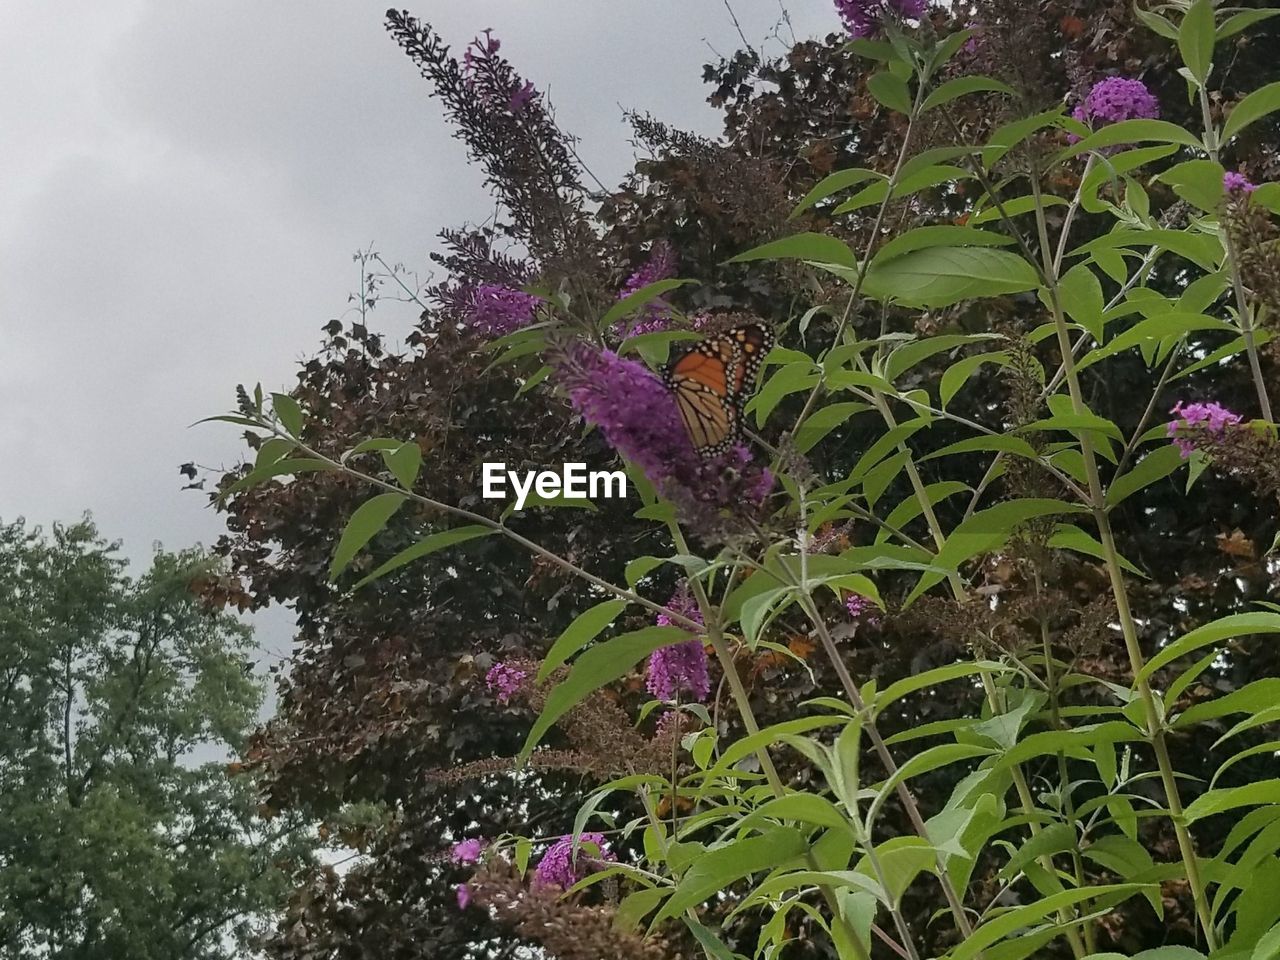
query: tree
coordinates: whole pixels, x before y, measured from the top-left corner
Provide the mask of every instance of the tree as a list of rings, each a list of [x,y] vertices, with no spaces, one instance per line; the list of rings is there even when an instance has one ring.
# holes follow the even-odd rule
[[[1100,75],[1141,72],[1171,120],[1199,129],[1200,103],[1189,106],[1178,46],[1146,30],[1129,4],[979,2],[979,38],[936,81],[984,70],[1018,90],[1013,98],[980,84],[912,128],[903,113],[906,64],[885,72],[886,44],[849,49],[844,35],[803,42],[775,63],[746,52],[707,69],[713,104],[726,110],[726,138],[714,143],[635,117],[636,136],[652,153],[618,191],[590,198],[538,94],[512,109],[511,91],[525,88],[486,37],[459,63],[429,27],[393,10],[389,28],[432,85],[504,206],[496,226],[447,234],[446,280],[420,296],[424,317],[404,356],[388,352],[363,324],[333,326],[290,397],[307,414],[280,418],[294,440],[335,461],[370,437],[411,442],[357,453],[343,463],[497,520],[501,509],[477,501],[479,463],[499,450],[513,466],[611,458],[597,431],[586,435],[546,376],[540,332],[508,340],[510,364],[498,364],[473,305],[483,286],[531,287],[551,302],[560,333],[618,341],[599,321],[658,240],[671,245],[694,286],[664,292],[674,333],[701,311],[724,324],[743,312],[778,321],[786,348],[820,357],[847,327],[864,344],[884,334],[921,348],[897,385],[936,396],[943,372],[986,349],[972,334],[1007,337],[1010,354],[967,369],[967,387],[952,396],[948,413],[1000,433],[1048,418],[1037,377],[1062,362],[1054,337],[1027,336],[1045,321],[1045,304],[1028,290],[908,310],[885,296],[857,298],[828,272],[781,261],[724,266],[726,258],[795,231],[822,231],[861,254],[920,224],[957,228],[996,197],[1027,216],[1028,164],[1065,146],[1065,133],[1051,129],[996,167],[988,184],[968,176],[957,143],[985,145],[1006,119],[1079,100]],[[500,536],[481,538],[402,567],[356,591],[345,589],[403,548],[453,525],[441,510],[411,500],[384,525],[335,586],[327,571],[342,529],[373,489],[338,467],[247,487],[248,465],[220,483],[230,532],[221,546],[252,601],[289,600],[299,609],[299,661],[282,684],[281,713],[256,739],[249,759],[268,774],[271,803],[331,820],[351,801],[380,803],[385,815],[355,835],[366,858],[343,878],[325,871],[299,891],[275,948],[281,956],[485,956],[512,938],[483,911],[457,912],[451,888],[469,874],[448,864],[447,844],[470,833],[566,834],[589,786],[618,771],[565,730],[553,759],[577,762],[511,779],[501,758],[518,749],[529,720],[486,690],[481,677],[495,659],[544,654],[566,625],[601,598],[594,589]],[[1043,671],[1047,648],[1087,678],[1062,695],[1071,717],[1114,716],[1118,705],[1090,683],[1131,684],[1133,668],[1105,598],[1111,589],[1096,555],[1045,542],[1053,528],[1030,524],[1011,545],[963,566],[967,606],[934,595],[901,612],[918,576],[888,563],[874,577],[894,612],[878,630],[858,630],[843,649],[849,671],[884,688],[941,664],[1009,653]],[[1144,462],[1153,479],[1110,509],[1119,553],[1136,564],[1129,598],[1145,656],[1196,625],[1251,608],[1275,589],[1276,570],[1263,555],[1276,534],[1274,505],[1224,469],[1199,476],[1192,523],[1182,477],[1156,476],[1169,453]],[[980,489],[1000,501],[1059,495],[1014,461],[935,455],[973,432],[940,415],[902,439],[899,454],[851,489],[877,517],[918,498],[903,465],[912,460],[930,492]],[[1081,401],[1125,438],[1139,435],[1180,397],[1208,395],[1245,410],[1258,402],[1246,363],[1208,365],[1168,383],[1132,350],[1080,371]],[[627,505],[603,501],[596,512],[529,510],[512,522],[520,533],[614,584],[630,583],[627,560],[686,553]],[[734,649],[751,709],[762,724],[796,716],[809,697],[842,695],[841,678],[812,652],[817,634],[778,619],[767,654],[745,642]],[[1089,930],[1107,947],[1133,951],[1198,937],[1189,885],[1165,879],[1161,917],[1141,902],[1123,904]],[[1276,77],[1266,49],[1277,21],[1255,21],[1255,31],[1222,36],[1207,114],[1219,126],[1238,100]],[[901,199],[835,212],[867,179],[786,218],[826,174],[863,167],[887,177],[910,136],[913,152],[938,146],[931,169]],[[1178,227],[1199,217],[1160,174],[1196,152],[1146,154],[1142,175],[1103,182],[1087,213],[1120,209],[1145,225],[1143,203]],[[909,753],[919,727],[990,719],[977,685],[953,682],[892,705],[876,722]],[[885,434],[872,406],[857,402],[806,455],[818,483],[849,479]],[[1272,647],[1246,641],[1184,679],[1178,710],[1280,672]],[[1092,765],[1084,749],[1036,763],[1035,817],[1067,818],[1069,784],[1095,783],[1115,749],[1109,742]],[[1106,818],[1111,847],[1133,855],[1137,836],[1165,867],[1178,858],[1178,834],[1169,817],[1126,817],[1123,799]],[[939,887],[919,879],[907,885],[899,912],[936,956],[960,940],[958,926],[937,918]],[[987,849],[968,890],[984,912],[1036,898],[1057,881],[1028,869],[1007,899],[1001,861]],[[1220,158],[1262,179],[1274,173],[1274,114],[1234,138]],[[1180,771],[1210,780],[1222,720],[1173,732]],[[1143,274],[1142,296],[1176,300],[1200,269],[1174,253]],[[869,551],[898,539],[837,505],[832,549]],[[955,494],[903,512],[910,537],[929,544],[928,510],[953,531],[972,500]],[[1060,234],[1082,166],[1055,169],[1043,213],[1047,235]],[[940,766],[912,780],[925,817],[939,813],[961,774]],[[835,956],[819,924],[790,915],[788,956]],[[764,920],[748,910],[719,931],[733,949],[750,955]],[[792,391],[763,421],[770,442],[803,412],[807,390]],[[780,750],[786,784],[822,784],[817,764]],[[606,698],[632,715],[646,698],[634,673],[611,688]],[[249,444],[269,472],[296,444],[253,434]],[[1078,215],[1069,231],[1074,248],[1109,232],[1107,217]],[[913,36],[927,45],[963,26],[936,9]],[[887,797],[880,837],[910,832],[906,803]],[[1080,876],[1130,871],[1141,858],[1107,857],[1105,844]],[[678,573],[655,567],[641,587],[646,598],[665,600]],[[1204,851],[1217,851],[1231,826],[1221,818],[1196,825]],[[798,521],[784,509],[762,533],[783,550]],[[742,733],[724,697],[715,729],[723,746]],[[1028,732],[1059,722],[1031,693],[1015,702],[1037,712]],[[1231,776],[1265,777],[1263,754],[1242,754]],[[1144,811],[1164,798],[1148,774],[1132,787]],[[701,917],[719,922],[740,900],[731,889]],[[987,219],[1006,246],[1030,229]],[[1115,258],[1101,257],[1108,297],[1119,289]],[[245,392],[237,415],[253,424],[263,407]],[[368,287],[405,280],[374,262]],[[879,755],[866,751],[866,782],[885,777]],[[613,795],[607,811],[624,824],[635,811]],[[381,452],[422,470],[384,470]],[[616,626],[625,631],[648,619],[637,611]],[[1107,811],[1093,785],[1080,798]],[[1274,383],[1275,352],[1260,359]],[[1210,349],[1193,336],[1188,356]]]
[[[207,609],[192,588],[217,570],[202,551],[156,552],[149,570],[137,579],[125,575],[123,562],[88,518],[47,532],[18,522],[0,525],[0,949],[5,956],[135,960],[211,960],[241,956],[284,893],[289,862],[306,858],[308,845],[290,818],[263,822],[248,778],[230,776],[224,756],[240,747],[262,704],[263,683],[252,675],[252,632],[231,615]]]

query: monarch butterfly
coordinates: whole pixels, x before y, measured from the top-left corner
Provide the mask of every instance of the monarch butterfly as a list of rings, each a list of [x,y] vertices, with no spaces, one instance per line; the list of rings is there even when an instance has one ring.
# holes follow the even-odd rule
[[[758,324],[744,324],[702,340],[666,367],[663,379],[672,394],[683,423],[696,451],[704,457],[714,457],[729,449],[740,437],[743,405],[754,389],[756,376],[774,341],[772,332]]]

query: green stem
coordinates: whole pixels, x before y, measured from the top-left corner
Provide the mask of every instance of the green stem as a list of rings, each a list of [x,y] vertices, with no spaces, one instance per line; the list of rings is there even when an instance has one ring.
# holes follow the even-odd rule
[[[1184,820],[1182,803],[1164,735],[1163,719],[1153,691],[1143,673],[1145,663],[1109,518],[1092,438],[1086,430],[1079,434],[1089,494],[1088,505],[1095,519],[1127,652],[1145,714],[1148,736],[1156,756],[1170,814],[1200,923],[1210,952],[1217,949],[1217,939],[1193,841]],[[1048,276],[1048,292],[1073,413],[1083,416],[1087,410],[1071,350],[1069,331],[1062,306],[1057,276],[1052,268],[1051,249],[1037,171],[1032,171],[1031,183],[1036,202],[1035,213],[1045,271]]]

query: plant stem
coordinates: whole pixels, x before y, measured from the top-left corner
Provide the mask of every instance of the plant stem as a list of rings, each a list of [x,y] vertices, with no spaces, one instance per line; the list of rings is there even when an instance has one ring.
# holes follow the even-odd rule
[[[1217,940],[1193,841],[1185,823],[1177,782],[1166,744],[1162,717],[1153,692],[1143,673],[1145,663],[1109,518],[1092,438],[1086,430],[1079,433],[1089,493],[1088,503],[1096,523],[1127,652],[1145,714],[1148,734],[1156,756],[1170,814],[1205,940],[1211,952],[1217,949]],[[1036,202],[1035,213],[1045,272],[1048,276],[1048,291],[1073,412],[1083,416],[1087,411],[1071,349],[1071,342],[1051,257],[1051,249],[1037,171],[1032,171],[1031,183]]]

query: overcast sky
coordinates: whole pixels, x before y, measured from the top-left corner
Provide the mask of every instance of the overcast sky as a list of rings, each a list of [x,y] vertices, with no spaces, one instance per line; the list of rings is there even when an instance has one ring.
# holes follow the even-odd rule
[[[49,523],[92,511],[104,535],[125,540],[126,555],[143,561],[156,540],[171,548],[215,540],[222,526],[201,494],[181,491],[178,464],[230,465],[241,455],[233,427],[188,424],[230,407],[236,382],[288,389],[297,361],[314,353],[323,323],[344,311],[359,278],[351,254],[372,242],[388,259],[424,269],[438,229],[485,217],[490,204],[412,64],[382,30],[384,0],[0,0],[0,493],[0,519]],[[407,8],[438,27],[456,50],[488,26],[518,69],[549,93],[562,123],[582,138],[581,154],[606,183],[617,182],[631,161],[622,108],[647,110],[675,125],[715,134],[719,127],[700,80],[701,63],[740,44],[724,0],[418,0]],[[746,38],[777,54],[780,0],[732,0]],[[787,0],[796,35],[820,35],[838,26],[830,2]],[[388,303],[375,312],[372,325],[400,341],[414,312]],[[285,637],[262,638],[279,650]]]

